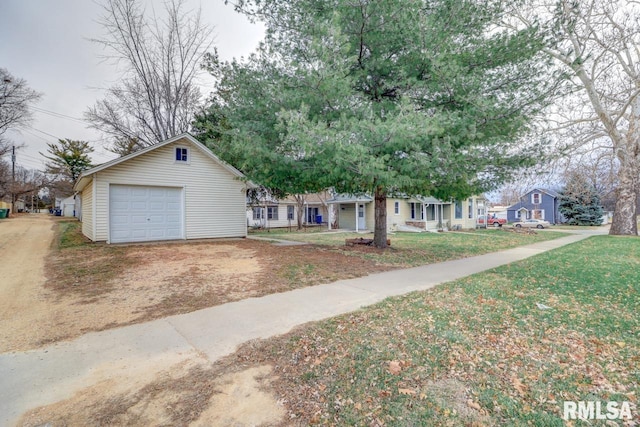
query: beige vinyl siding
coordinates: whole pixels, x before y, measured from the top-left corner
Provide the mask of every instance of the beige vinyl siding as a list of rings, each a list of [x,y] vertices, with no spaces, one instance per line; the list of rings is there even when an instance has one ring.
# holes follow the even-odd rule
[[[372,232],[375,230],[375,202],[365,203],[365,223],[366,229]]]
[[[340,228],[355,229],[356,225],[356,215],[355,204],[351,203],[346,204],[341,204],[337,205],[339,218],[339,224]]]
[[[389,198],[387,201],[387,230],[395,230],[398,225],[405,225],[407,221],[411,221],[410,215],[411,211],[409,201],[405,199],[400,199]],[[399,214],[395,214],[395,202],[399,202]]]
[[[280,228],[289,227],[289,225],[297,225],[297,207],[294,207],[294,217],[290,222],[287,218],[287,204],[272,205],[266,204],[268,205],[252,206],[250,210],[247,211],[247,218],[249,226],[264,226],[267,228]],[[275,206],[278,208],[278,220],[268,219],[267,214],[267,208]],[[265,219],[253,219],[253,208],[260,208],[264,210]]]
[[[82,191],[82,233],[90,239],[95,241],[94,231],[94,217],[93,194],[93,183],[88,184]]]
[[[95,240],[100,241],[108,240],[109,185],[113,184],[170,187],[183,188],[185,233],[186,239],[246,236],[246,195],[245,184],[239,180],[230,172],[187,141],[183,143],[180,140],[108,168],[97,173],[96,215],[96,233]],[[175,162],[175,150],[177,146],[189,148],[190,162]]]
[[[451,227],[458,225],[463,228],[475,228],[476,222],[478,203],[477,197],[474,197],[462,200],[462,218],[455,218],[455,201],[450,204],[452,205],[445,205],[444,212],[445,218],[448,222],[448,226]],[[469,201],[472,205],[473,218],[469,218]]]
[[[477,210],[477,197],[471,198],[473,205],[473,214],[471,219],[468,214],[469,199],[465,199],[461,201],[462,205],[462,219],[455,219],[455,202],[451,204],[450,217],[444,217],[449,220],[450,227],[457,225],[465,229],[470,229],[475,228],[476,224]]]

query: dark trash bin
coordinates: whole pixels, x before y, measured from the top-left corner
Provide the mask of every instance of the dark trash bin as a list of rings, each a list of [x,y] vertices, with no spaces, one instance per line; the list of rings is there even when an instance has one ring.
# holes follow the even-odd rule
[[[315,218],[317,224],[321,224],[322,222],[322,215],[316,215]]]
[[[55,209],[55,216],[62,216],[62,209]]]
[[[8,215],[8,209],[0,209],[0,219],[6,218]]]

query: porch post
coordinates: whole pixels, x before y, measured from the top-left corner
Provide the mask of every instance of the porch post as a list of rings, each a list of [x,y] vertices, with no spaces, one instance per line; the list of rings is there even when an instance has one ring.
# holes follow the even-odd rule
[[[357,200],[355,203],[355,225],[356,233],[358,232],[359,214],[359,208]]]
[[[428,232],[428,228],[427,224],[428,218],[426,214],[426,205],[428,204],[422,203],[422,219],[424,220],[425,224],[424,228],[426,232],[427,230]]]
[[[331,226],[332,228],[331,222],[332,224],[332,214],[333,208],[332,210],[332,205],[328,204],[327,203],[327,208],[328,226],[328,231],[330,231],[332,230]]]

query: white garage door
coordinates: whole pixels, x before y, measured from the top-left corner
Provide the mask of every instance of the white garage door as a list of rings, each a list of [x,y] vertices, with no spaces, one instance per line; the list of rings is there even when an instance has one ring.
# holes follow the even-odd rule
[[[183,205],[182,188],[139,186],[110,185],[110,221],[110,243],[135,242],[161,240],[182,239],[184,235],[183,230]]]

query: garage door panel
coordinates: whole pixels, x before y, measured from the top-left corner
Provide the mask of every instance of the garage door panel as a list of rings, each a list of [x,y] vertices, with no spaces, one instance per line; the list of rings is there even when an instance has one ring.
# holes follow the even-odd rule
[[[181,219],[179,215],[175,215],[169,214],[166,217],[166,223],[172,225],[179,225],[181,221]]]
[[[165,215],[151,214],[147,219],[150,224],[154,225],[161,224],[165,224],[165,220],[166,216]]]
[[[139,201],[138,200],[130,202],[130,208],[135,211],[143,211],[145,212],[149,210],[148,203],[147,201]]]
[[[129,192],[129,187],[121,186],[111,186],[110,189],[110,194],[113,199],[122,198],[128,198]]]
[[[141,241],[148,240],[147,238],[148,234],[149,234],[147,230],[139,229],[135,229],[130,232],[130,233],[126,234],[126,236],[129,236],[133,239],[129,241]]]
[[[129,221],[129,217],[125,215],[113,215],[112,214],[111,219],[112,224],[116,224],[116,225],[129,223],[127,222]]]
[[[130,236],[130,232],[126,231],[115,231],[113,232],[112,233],[112,238],[111,236],[112,241],[119,241],[121,242],[128,241],[123,239],[128,239]]]
[[[184,237],[183,210],[183,202],[182,189],[178,188],[158,187],[144,187],[117,185],[111,185],[110,190],[110,241],[114,243],[174,239],[180,239]]]
[[[129,208],[128,207],[128,201],[121,201],[113,200],[112,198],[111,203],[113,208],[117,210],[121,210]]]

